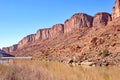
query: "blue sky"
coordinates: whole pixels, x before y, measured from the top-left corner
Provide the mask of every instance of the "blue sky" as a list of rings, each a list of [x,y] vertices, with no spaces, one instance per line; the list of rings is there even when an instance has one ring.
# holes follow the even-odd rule
[[[48,27],[52,27],[52,25],[59,23],[64,23],[65,20],[69,18],[75,13],[86,13],[93,16],[94,15],[98,12],[107,12],[111,13],[112,12],[112,8],[114,4],[115,0],[0,0],[0,39],[0,48],[12,45],[17,43],[24,37],[29,34],[33,34],[34,33],[39,29]]]

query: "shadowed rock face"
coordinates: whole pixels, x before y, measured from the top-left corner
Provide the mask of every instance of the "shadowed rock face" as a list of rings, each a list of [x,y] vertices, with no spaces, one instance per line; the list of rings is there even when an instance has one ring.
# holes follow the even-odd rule
[[[120,17],[120,0],[116,0],[115,5],[113,8],[112,13],[112,19],[114,19],[118,17]]]
[[[92,25],[93,17],[84,13],[78,13],[76,14],[75,14],[69,19],[65,21],[64,26],[65,26],[64,29],[64,33],[67,33],[75,30],[83,27],[92,27]]]
[[[14,45],[9,48],[10,52],[14,51],[18,48],[18,44],[16,44]]]
[[[9,52],[10,52],[9,48],[11,47],[3,47],[2,50],[8,53]]]
[[[9,54],[2,50],[0,50],[0,57],[14,57],[14,56]]]
[[[110,14],[105,12],[100,12],[102,13],[98,13],[94,16],[93,23],[93,27],[97,27],[106,26],[108,22],[112,20],[112,19]]]

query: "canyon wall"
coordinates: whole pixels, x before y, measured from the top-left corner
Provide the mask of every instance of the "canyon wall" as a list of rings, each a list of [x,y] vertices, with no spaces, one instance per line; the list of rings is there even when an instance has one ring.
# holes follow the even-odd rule
[[[16,45],[13,45],[9,47],[4,47],[1,49],[7,53],[14,51],[16,51],[18,48],[18,44],[14,44]]]
[[[18,44],[8,47],[4,47],[3,50],[7,52],[11,52],[23,47],[24,46],[28,43],[34,42],[40,40],[45,40],[58,37],[62,35],[66,34],[70,32],[73,32],[78,29],[79,30],[81,28],[96,27],[103,26],[107,25],[108,22],[112,20],[111,17],[112,16],[108,13],[103,12],[99,13],[98,13],[93,17],[89,15],[84,13],[80,13],[74,14],[71,18],[66,20],[64,23],[65,24],[56,24],[51,27],[53,28],[40,29],[34,34],[29,35],[25,37],[21,40],[18,43]]]
[[[101,13],[97,13],[94,17],[93,22],[93,27],[99,27],[104,26],[108,24],[108,22],[112,20],[111,15],[111,14],[104,12],[99,12]]]
[[[35,40],[42,40],[52,38],[54,38],[63,34],[64,32],[64,25],[62,24],[55,24],[57,25],[53,25],[52,28],[42,29],[38,30],[36,33]]]
[[[20,48],[26,44],[27,43],[36,41],[35,40],[35,34],[30,34],[32,35],[29,35],[25,37],[20,41],[18,43],[18,48]]]
[[[76,14],[75,14],[69,19],[64,22],[64,27],[65,25],[64,29],[64,33],[68,33],[77,29],[84,27],[92,27],[92,25],[93,17],[84,13],[78,13]]]
[[[94,16],[93,17],[89,15],[84,13],[80,13],[74,14],[71,18],[66,20],[64,23],[65,24],[56,24],[51,27],[52,28],[40,29],[34,34],[29,35],[25,37],[21,40],[18,43],[18,44],[8,47],[4,47],[2,50],[6,51],[8,53],[14,51],[15,51],[20,48],[21,48],[27,44],[28,43],[34,42],[40,40],[38,41],[43,40],[47,40],[53,38],[55,38],[68,33],[73,32],[76,30],[80,30],[81,28],[96,27],[103,26],[107,25],[108,22],[112,20],[111,17],[112,16],[108,13],[103,12],[99,13],[98,13]]]
[[[120,17],[120,0],[116,0],[115,4],[112,11],[112,19],[116,19],[114,18]]]
[[[16,44],[12,46],[8,47],[3,47],[2,50],[8,53],[11,52],[15,51],[20,48],[21,48],[26,45],[26,44],[36,42],[34,41],[39,41],[44,40],[53,39],[55,38],[63,35],[66,34],[73,32],[76,30],[80,30],[82,28],[98,27],[106,26],[108,23],[108,22],[113,20],[118,17],[120,17],[120,0],[116,0],[115,4],[112,11],[112,15],[108,13],[104,12],[100,12],[96,14],[93,16],[87,15],[89,14],[81,13],[77,13],[75,14],[70,18],[66,20],[65,20],[64,24],[56,24],[51,27],[52,28],[40,29],[34,34],[29,35],[25,37]]]

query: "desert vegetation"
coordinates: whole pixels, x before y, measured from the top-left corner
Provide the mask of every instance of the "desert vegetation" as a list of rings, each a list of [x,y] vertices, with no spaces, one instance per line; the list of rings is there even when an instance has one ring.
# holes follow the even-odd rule
[[[102,53],[103,57],[105,57],[109,56],[109,52],[106,48],[105,51],[104,49]]]
[[[81,66],[77,66],[77,67],[62,63],[54,62],[41,61],[38,59],[36,60],[19,60],[15,61],[5,64],[0,64],[0,80],[99,80],[97,79],[102,80],[119,80],[120,76],[119,77],[120,72],[120,68],[118,67],[113,66],[111,67],[112,66],[106,67],[97,67]]]
[[[48,72],[47,71],[42,69],[42,67],[39,67],[41,66],[35,64],[35,62],[30,60],[31,61],[27,60],[21,60],[17,61],[14,61],[9,64],[10,63],[0,64],[0,80],[52,80]]]

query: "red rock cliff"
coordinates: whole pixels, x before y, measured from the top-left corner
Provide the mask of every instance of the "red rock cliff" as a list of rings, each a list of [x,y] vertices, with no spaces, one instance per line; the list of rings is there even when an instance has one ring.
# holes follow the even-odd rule
[[[18,44],[15,44],[15,45],[8,47],[6,47],[2,48],[2,50],[8,53],[14,51],[18,48]]]
[[[84,13],[79,13],[75,14],[69,19],[65,21],[64,26],[65,26],[64,29],[64,33],[67,33],[75,30],[80,28],[81,27],[92,27],[92,25],[93,17]]]
[[[93,27],[99,27],[107,25],[108,22],[112,20],[111,15],[110,14],[105,12],[100,12],[102,13],[98,13],[94,16],[93,23]]]
[[[115,5],[113,8],[112,13],[112,19],[114,19],[118,17],[120,17],[120,0],[116,0]]]
[[[89,15],[82,13],[78,13],[76,14],[75,14],[69,19],[64,22],[64,26],[63,24],[57,24],[52,26],[52,28],[41,29],[36,32],[35,34],[29,35],[25,37],[20,41],[18,42],[17,47],[15,46],[3,48],[4,51],[9,52],[15,51],[17,49],[21,48],[28,43],[34,42],[40,40],[38,41],[42,40],[45,40],[55,38],[68,33],[70,32],[74,32],[77,28],[78,30],[84,27],[88,28],[86,27],[98,26],[102,26],[107,24],[109,20],[110,22],[111,18],[111,15],[107,13],[99,13],[95,15],[94,19],[93,21],[93,17]]]
[[[52,28],[42,29],[38,30],[36,33],[35,40],[42,40],[52,38],[54,38],[63,34],[64,32],[64,25],[62,24],[58,24],[54,25]]]
[[[32,35],[29,35],[25,37],[20,41],[18,43],[18,48],[20,48],[29,42],[34,42],[35,40],[35,34],[30,34]]]

